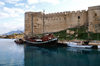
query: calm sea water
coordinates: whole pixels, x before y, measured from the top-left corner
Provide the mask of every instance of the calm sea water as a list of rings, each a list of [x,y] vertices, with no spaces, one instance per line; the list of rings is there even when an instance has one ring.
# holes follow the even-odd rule
[[[42,48],[29,46],[23,45],[16,45],[13,41],[15,40],[11,39],[0,39],[0,66],[100,66],[100,50],[85,49],[75,48],[68,48],[64,47],[54,48]]]

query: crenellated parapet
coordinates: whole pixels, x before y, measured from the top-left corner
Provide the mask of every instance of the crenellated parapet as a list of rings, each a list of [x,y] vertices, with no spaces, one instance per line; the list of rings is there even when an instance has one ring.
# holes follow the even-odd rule
[[[73,15],[85,13],[88,11],[85,10],[81,10],[83,11],[70,11],[60,12],[52,13],[44,14],[44,16],[49,18],[50,17],[63,16],[68,15],[72,15],[73,13]],[[41,12],[27,12],[24,14],[28,14],[40,17],[41,16],[43,16],[43,13]]]
[[[100,10],[100,5],[98,6],[96,6],[88,7],[88,10]]]
[[[61,12],[51,13],[45,14],[45,16],[50,17],[61,16],[68,15],[72,15],[73,13],[73,15],[85,13],[88,11],[84,10],[81,10],[83,11],[69,11]]]

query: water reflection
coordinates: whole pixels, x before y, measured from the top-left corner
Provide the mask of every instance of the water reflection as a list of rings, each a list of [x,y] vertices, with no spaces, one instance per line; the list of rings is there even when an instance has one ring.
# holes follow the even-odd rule
[[[0,39],[0,66],[24,66],[24,46],[20,46],[16,45],[13,41],[15,40],[12,39]]]
[[[36,47],[26,46],[24,51],[25,53],[25,66],[74,66],[72,65],[77,66],[98,66],[100,65],[99,60],[100,62],[100,52],[96,51],[98,50],[84,49],[69,48],[40,48]]]
[[[0,39],[0,66],[100,66],[100,49],[98,50],[89,49],[75,48],[62,47],[56,48],[44,48],[29,46],[20,45],[16,45],[13,41],[14,40],[8,39]]]

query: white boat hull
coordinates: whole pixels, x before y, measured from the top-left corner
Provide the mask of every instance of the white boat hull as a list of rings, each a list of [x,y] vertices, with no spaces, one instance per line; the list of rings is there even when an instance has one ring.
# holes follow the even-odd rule
[[[78,45],[77,43],[73,42],[66,42],[66,44],[70,47],[81,48],[92,48],[92,45]]]
[[[98,45],[98,49],[100,49],[100,45]]]

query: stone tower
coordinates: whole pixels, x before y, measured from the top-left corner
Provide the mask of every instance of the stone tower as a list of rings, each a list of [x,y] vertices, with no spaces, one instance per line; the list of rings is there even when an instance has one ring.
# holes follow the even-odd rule
[[[32,36],[34,34],[42,33],[43,29],[42,31],[43,27],[42,24],[43,24],[41,20],[43,19],[42,14],[41,12],[26,12],[25,15],[25,35]]]
[[[100,6],[96,6],[92,7],[89,7],[88,10],[88,19],[89,25],[88,28],[89,26],[88,30],[91,32],[98,33],[100,33]]]

